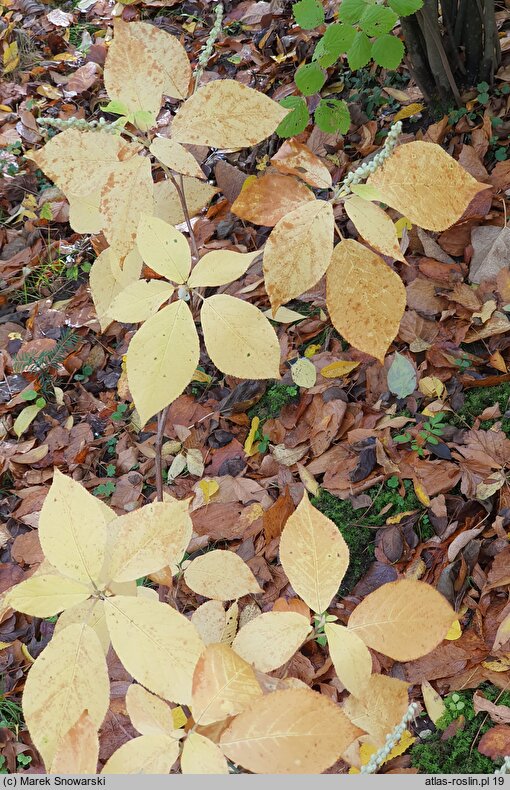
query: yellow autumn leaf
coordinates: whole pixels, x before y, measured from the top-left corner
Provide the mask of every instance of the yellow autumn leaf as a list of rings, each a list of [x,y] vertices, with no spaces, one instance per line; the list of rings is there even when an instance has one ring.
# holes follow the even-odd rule
[[[175,187],[171,181],[168,179],[154,184],[154,215],[172,225],[177,225],[185,221],[182,205]],[[183,188],[189,215],[193,217],[205,207],[220,189],[195,178],[183,176]]]
[[[169,502],[153,502],[137,510],[118,517],[109,529],[110,558],[108,570],[109,577],[117,582],[135,580],[167,566],[173,566],[181,561],[192,535],[192,523],[188,511],[188,501],[173,500]]]
[[[365,644],[356,634],[340,624],[326,623],[324,631],[327,638],[330,655],[338,677],[347,690],[356,696],[362,693],[368,682],[372,672],[372,658]]]
[[[122,596],[114,596],[105,600],[106,617],[113,647],[125,668],[135,679],[149,690],[165,699],[184,704],[191,703],[191,687],[194,668],[204,646],[196,630],[187,618],[168,605],[151,599]]]
[[[316,200],[304,203],[286,215],[278,222],[269,236],[264,250],[263,263],[265,285],[274,315],[281,305],[301,295],[319,281],[328,268],[333,250],[333,231],[334,221],[332,205],[328,202]]]
[[[391,750],[386,758],[379,764],[383,765],[403,754],[409,749],[416,740],[407,729],[396,745]],[[368,764],[371,758],[378,750],[376,746],[370,743],[363,743],[360,747],[359,752],[361,760],[361,765],[364,766]],[[359,769],[351,767],[348,774],[356,774],[360,773]]]
[[[179,740],[163,734],[154,734],[152,735],[143,735],[128,741],[119,747],[108,760],[102,770],[102,775],[131,774],[168,774],[179,754]]]
[[[331,187],[332,183],[332,179],[331,174],[325,164],[305,145],[297,142],[293,139],[285,141],[275,155],[271,158],[271,162],[280,172],[293,175],[298,177],[303,181],[313,187],[320,189],[327,189]]]
[[[73,774],[96,774],[99,751],[99,743],[97,727],[87,711],[84,711],[77,721],[65,734],[60,741],[48,773],[60,775]]]
[[[113,319],[109,313],[110,306],[118,294],[131,282],[138,280],[142,264],[140,260],[138,269],[130,264],[134,261],[133,252],[126,257],[124,270],[120,269],[118,257],[113,254],[110,247],[100,253],[93,264],[89,274],[89,283],[96,312],[97,318],[103,331],[112,323]],[[114,275],[117,271],[119,276]]]
[[[261,672],[270,672],[281,666],[293,656],[305,640],[312,630],[309,620],[302,615],[293,611],[286,612],[271,611],[262,614],[246,623],[239,631],[233,641],[232,647],[235,652]]]
[[[355,696],[351,695],[346,699],[343,709],[353,724],[368,733],[374,738],[377,748],[384,744],[386,736],[402,719],[408,708],[408,683],[393,677],[379,674],[372,674],[363,690]]]
[[[108,309],[111,316],[115,320],[127,323],[136,323],[144,321],[156,313],[163,303],[169,300],[175,288],[167,282],[153,279],[148,281],[140,280],[130,284],[114,297]]]
[[[105,221],[100,211],[101,191],[98,189],[86,195],[73,195],[68,192],[66,196],[69,203],[69,223],[73,229],[78,233],[85,234],[98,234],[102,231]]]
[[[291,365],[291,377],[294,383],[303,388],[310,388],[315,386],[317,375],[316,369],[312,362],[305,357],[299,359]]]
[[[431,506],[430,505],[430,498],[427,493],[422,483],[415,479],[413,479],[413,485],[416,496],[423,506],[427,507]]]
[[[272,326],[262,313],[252,304],[226,294],[214,294],[203,301],[201,312],[201,320],[205,344],[211,361],[224,373],[242,378],[256,379],[279,378],[280,348],[277,336]]]
[[[262,695],[262,690],[250,665],[227,645],[216,643],[206,647],[196,666],[193,678],[192,697],[192,711],[194,720],[200,725],[205,726],[237,714],[247,708],[254,700]]]
[[[156,158],[174,172],[200,179],[206,179],[206,176],[201,169],[197,161],[193,155],[179,143],[172,139],[161,137],[156,137],[153,141],[149,150]]]
[[[321,613],[325,611],[336,594],[349,564],[349,550],[337,526],[319,511],[311,505],[306,490],[302,499],[295,511],[288,519],[281,535],[280,546],[280,558],[282,566],[293,589],[315,613]]]
[[[25,580],[13,587],[6,595],[6,603],[15,610],[37,617],[44,618],[52,616],[75,605],[79,604],[88,599],[93,592],[93,587],[63,576],[52,574],[39,574]]]
[[[418,384],[418,388],[427,398],[441,398],[445,390],[445,387],[442,381],[438,378],[434,376],[426,376],[421,378]]]
[[[141,735],[168,734],[174,729],[174,724],[172,715],[172,711],[168,704],[155,695],[146,690],[143,686],[136,684],[131,684],[126,695],[126,707],[133,726]]]
[[[320,774],[333,764],[360,733],[359,729],[352,725],[339,706],[325,696],[309,690],[293,688],[268,694],[253,703],[249,709],[238,715],[221,736],[220,745],[229,759],[254,773],[269,774],[275,773],[294,774]]]
[[[212,599],[223,601],[233,600],[249,594],[258,594],[262,591],[252,572],[243,560],[234,552],[226,550],[213,550],[203,555],[196,557],[185,570],[184,577],[187,585],[196,593]]]
[[[4,75],[13,72],[19,65],[19,54],[17,41],[14,40],[10,43],[4,42],[3,55],[3,71]]]
[[[264,315],[273,321],[286,324],[304,320],[306,316],[283,306],[278,309],[274,315],[271,309],[264,311]]]
[[[211,498],[214,494],[218,492],[219,488],[219,484],[214,480],[209,480],[204,478],[198,483],[199,487],[203,494],[205,503],[208,504]]]
[[[186,739],[183,748],[181,756],[181,770],[182,774],[210,775],[215,774],[229,774],[228,764],[226,759],[218,745],[205,736],[195,732],[191,732]]]
[[[154,25],[142,22],[129,22],[129,33],[138,40],[142,41],[149,50],[153,58],[157,61],[159,69],[163,77],[163,94],[172,98],[185,99],[189,92],[192,71],[189,59],[185,49],[177,37]]]
[[[240,148],[253,146],[270,136],[289,111],[262,93],[252,89],[235,80],[222,79],[212,81],[201,87],[181,105],[172,123],[172,139],[182,143],[189,143],[219,148]]]
[[[106,545],[106,525],[116,517],[115,513],[78,483],[55,468],[52,484],[43,504],[40,515],[38,533],[42,549],[47,560],[63,574],[83,583],[100,583]]]
[[[367,183],[376,187],[380,191],[383,201],[406,217],[413,223],[428,230],[442,231],[454,224],[462,215],[473,198],[481,191],[488,188],[488,184],[480,184],[454,159],[445,152],[439,145],[422,141],[414,141],[397,147],[389,158],[369,178]]]
[[[373,186],[363,183],[359,184],[354,184],[350,185],[350,190],[353,194],[358,196],[366,201],[374,201],[383,202],[380,192]]]
[[[400,217],[395,223],[395,227],[398,239],[402,239],[405,229],[410,230],[413,223],[406,217]]]
[[[434,724],[443,716],[446,711],[446,707],[440,695],[431,685],[427,680],[423,680],[421,686],[421,690],[427,713]]]
[[[260,422],[260,418],[256,415],[252,420],[249,432],[244,444],[244,451],[247,456],[250,456],[256,453],[257,451],[256,447],[254,448],[255,437],[259,427]]]
[[[192,271],[188,281],[189,287],[214,287],[230,283],[240,278],[247,270],[251,264],[260,253],[259,251],[248,253],[240,253],[229,250],[216,250],[208,253],[202,257]]]
[[[181,232],[159,218],[147,215],[142,215],[138,228],[136,239],[138,249],[144,261],[156,272],[174,283],[181,284],[187,281],[191,265],[191,253],[187,239]]]
[[[444,638],[447,640],[452,641],[459,639],[462,634],[462,629],[459,620],[454,620]]]
[[[178,397],[191,380],[199,361],[199,341],[193,318],[189,308],[183,300],[178,300],[162,309],[143,324],[130,342],[126,359],[129,387],[135,403],[142,426],[158,412]]]
[[[340,378],[347,375],[359,366],[361,362],[355,362],[349,361],[339,360],[329,364],[322,368],[320,372],[324,378]]]
[[[354,240],[348,239],[341,242],[335,247],[327,275],[327,304],[332,323],[338,331],[351,345],[383,362],[386,351],[397,334],[406,303],[406,290],[400,278],[378,255]]]
[[[385,584],[368,595],[353,611],[348,622],[348,628],[356,633],[371,648],[398,661],[411,661],[429,653],[443,640],[455,617],[454,611],[444,596],[431,586],[423,582],[409,579],[403,579]]]
[[[226,613],[222,602],[217,600],[209,600],[199,606],[193,613],[191,617],[191,621],[196,628],[202,640],[206,646],[210,644],[222,642],[222,638],[226,624]]]
[[[304,357],[308,359],[315,355],[317,353],[321,350],[321,345],[319,344],[312,344],[308,345],[304,352]],[[279,310],[281,309],[280,307]]]
[[[100,727],[108,709],[110,698],[110,687],[105,657],[96,634],[86,625],[74,624],[54,636],[48,645],[38,657],[28,673],[22,699],[23,712],[32,740],[43,758],[45,765],[49,769],[59,745],[62,735],[75,725],[85,709],[97,730]]]
[[[394,224],[385,211],[373,203],[355,195],[345,200],[344,207],[347,214],[355,226],[361,237],[373,248],[382,254],[405,263],[405,259],[400,249]]]
[[[23,408],[14,422],[13,429],[18,438],[26,431],[44,406],[40,406],[34,403]]]
[[[55,626],[54,634],[60,633],[63,629],[72,624],[84,624],[91,628],[96,634],[103,649],[104,654],[107,655],[110,645],[110,639],[105,617],[103,601],[96,598],[90,598],[85,601],[65,610],[60,616]]]
[[[425,105],[420,103],[413,103],[401,108],[395,115],[393,119],[393,124],[399,121],[413,116],[418,114],[425,109]]]

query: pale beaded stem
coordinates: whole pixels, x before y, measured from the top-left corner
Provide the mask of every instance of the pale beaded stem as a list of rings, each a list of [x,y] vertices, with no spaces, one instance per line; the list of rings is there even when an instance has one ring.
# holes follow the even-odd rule
[[[372,755],[368,763],[361,767],[360,773],[369,774],[375,773],[380,765],[387,759],[392,750],[400,740],[407,728],[407,724],[414,718],[418,710],[418,705],[415,703],[411,703],[408,708],[401,721],[387,736],[384,746],[380,748],[377,752]]]
[[[398,137],[402,130],[402,122],[398,121],[390,127],[384,146],[369,162],[365,162],[355,170],[350,172],[346,177],[339,185],[333,199],[334,200],[340,197],[344,197],[351,193],[351,186],[359,183],[375,172],[391,155],[396,146]]]
[[[53,127],[60,130],[71,128],[75,128],[82,131],[103,131],[109,133],[116,134],[122,131],[116,122],[110,123],[106,122],[103,117],[98,120],[88,121],[73,116],[67,119],[53,118],[43,118],[37,119],[37,123],[41,125]]]
[[[504,761],[502,766],[494,771],[494,775],[504,775],[509,772],[510,772],[510,756],[505,756]]]
[[[215,21],[207,39],[205,46],[199,55],[197,68],[194,73],[195,86],[194,91],[196,91],[201,77],[206,66],[213,52],[214,45],[220,34],[221,30],[224,10],[222,2],[215,6]]]

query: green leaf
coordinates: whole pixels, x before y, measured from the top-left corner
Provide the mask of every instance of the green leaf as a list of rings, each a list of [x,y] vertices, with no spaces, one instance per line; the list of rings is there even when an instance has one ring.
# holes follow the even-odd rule
[[[416,387],[416,373],[413,366],[406,357],[396,352],[393,361],[388,371],[387,380],[389,390],[400,398],[404,398],[412,394]]]
[[[385,34],[376,39],[372,46],[372,56],[377,64],[387,69],[394,70],[398,67],[402,60],[404,53],[404,44],[396,37],[389,34]]]
[[[334,64],[341,54],[345,53],[352,44],[357,31],[351,25],[340,23],[329,25],[324,35],[318,43],[314,51],[313,60],[317,60],[322,68],[326,68]]]
[[[423,6],[423,0],[389,0],[389,5],[394,12],[400,17],[407,16],[414,13],[418,10]]]
[[[370,40],[362,30],[356,34],[352,44],[347,52],[347,57],[350,69],[354,71],[363,67],[368,63],[372,55],[372,46]]]
[[[377,36],[381,34],[390,32],[398,20],[398,16],[391,9],[384,6],[374,5],[376,6],[368,6],[364,11],[360,19],[359,25],[366,34],[370,37]]]
[[[295,82],[300,91],[306,96],[315,94],[322,88],[326,80],[326,76],[316,61],[299,67],[295,75]]]
[[[39,215],[41,219],[52,220],[53,218],[53,213],[51,207],[49,203],[44,203],[41,208],[39,214]]]
[[[34,390],[26,390],[28,391],[22,393],[21,396],[22,400],[26,401],[30,401],[35,399],[38,397],[38,393]]]
[[[350,117],[349,110],[345,101],[336,99],[329,98],[327,99],[321,99],[315,111],[314,118],[317,125],[321,131],[328,133],[335,133],[346,134],[350,126]]]
[[[366,0],[343,0],[340,6],[338,15],[340,20],[345,22],[357,24],[359,21],[367,5]]]
[[[283,120],[276,129],[276,133],[281,137],[291,137],[301,133],[307,127],[309,120],[309,116],[307,104],[302,97],[294,96],[289,96],[280,101],[281,106],[293,110]]]
[[[129,115],[129,109],[126,105],[119,101],[112,100],[105,106],[100,108],[101,111],[122,116],[126,116]]]
[[[300,2],[295,3],[293,6],[293,11],[294,19],[301,28],[305,30],[310,30],[324,23],[325,18],[323,6],[319,0],[300,0]]]

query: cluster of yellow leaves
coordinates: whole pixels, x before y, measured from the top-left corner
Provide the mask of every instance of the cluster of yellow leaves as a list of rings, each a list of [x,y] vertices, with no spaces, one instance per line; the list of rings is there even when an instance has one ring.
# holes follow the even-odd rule
[[[334,763],[360,735],[369,734],[376,747],[407,709],[407,683],[373,673],[369,647],[398,660],[412,660],[430,651],[443,639],[455,615],[441,594],[422,582],[404,580],[385,585],[366,597],[351,615],[346,627],[328,621],[324,629],[337,675],[350,694],[342,708],[294,679],[276,682],[266,674],[284,665],[313,633],[308,616],[292,610],[264,612],[237,628],[237,599],[262,592],[250,568],[232,551],[214,550],[195,558],[184,571],[185,582],[194,592],[211,599],[196,610],[191,620],[157,599],[156,592],[136,585],[136,579],[170,565],[177,571],[192,533],[187,503],[169,498],[120,517],[76,482],[55,470],[54,480],[40,514],[39,535],[46,560],[31,577],[7,591],[5,605],[39,618],[61,613],[52,640],[32,666],[25,685],[22,705],[30,733],[49,771],[94,773],[97,765],[98,733],[109,706],[109,680],[105,655],[111,645],[137,684],[130,687],[126,700],[127,711],[140,736],[121,746],[106,763],[103,773],[166,773],[180,756],[182,773],[228,773],[227,758],[255,773],[320,773]],[[280,551],[282,565],[294,590],[314,612],[323,614],[336,594],[349,562],[348,548],[335,525],[311,505],[306,494],[282,531]],[[174,715],[166,701],[188,704],[193,714],[188,723]],[[224,601],[235,601],[225,613]]]

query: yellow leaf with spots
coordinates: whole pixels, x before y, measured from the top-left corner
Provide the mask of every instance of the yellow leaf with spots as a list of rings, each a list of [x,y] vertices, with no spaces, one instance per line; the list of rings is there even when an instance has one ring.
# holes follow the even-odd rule
[[[86,585],[80,582],[59,575],[42,573],[31,577],[14,586],[6,595],[6,603],[15,610],[37,617],[44,618],[52,616],[64,610],[86,601],[94,591],[92,585]]]
[[[84,711],[78,720],[61,739],[51,765],[50,774],[96,774],[99,751],[99,743],[97,727],[86,710]]]
[[[156,137],[152,143],[149,150],[156,158],[174,172],[200,179],[206,179],[206,176],[201,169],[197,161],[193,155],[179,143],[172,139],[161,137]]]
[[[129,284],[114,297],[109,307],[109,313],[115,320],[128,323],[136,323],[143,322],[156,313],[163,303],[169,300],[174,291],[174,287],[167,282],[153,279],[149,281],[141,280]]]
[[[388,762],[405,753],[412,745],[416,740],[416,738],[412,736],[410,732],[406,730],[396,745],[392,749],[386,758],[379,764],[383,765]],[[370,758],[379,750],[376,746],[370,743],[363,743],[360,747],[359,752],[362,766],[368,765]],[[354,767],[350,767],[349,774],[359,774],[360,770]]]
[[[142,22],[129,22],[129,33],[145,45],[151,53],[152,58],[156,60],[163,79],[163,94],[172,98],[183,99],[188,95],[192,73],[190,62],[185,49],[177,37],[154,25]]]
[[[393,124],[399,121],[413,116],[418,114],[425,109],[425,105],[420,103],[413,103],[401,108],[395,115],[393,119]]]
[[[172,225],[177,225],[185,221],[183,210],[176,188],[169,179],[154,184],[154,196],[155,202],[154,215]],[[183,188],[189,215],[193,217],[205,207],[219,190],[210,184],[195,178],[183,176]]]
[[[386,736],[402,719],[409,706],[408,695],[408,683],[393,677],[379,674],[372,674],[364,688],[356,696],[352,695],[348,697],[344,705],[343,709],[353,724],[371,735],[374,739],[377,748],[384,744]]]
[[[394,224],[385,211],[373,203],[355,195],[346,200],[344,204],[345,211],[355,226],[361,237],[373,248],[382,254],[405,263],[405,259],[400,249]]]

